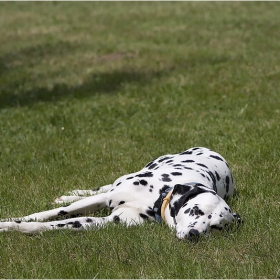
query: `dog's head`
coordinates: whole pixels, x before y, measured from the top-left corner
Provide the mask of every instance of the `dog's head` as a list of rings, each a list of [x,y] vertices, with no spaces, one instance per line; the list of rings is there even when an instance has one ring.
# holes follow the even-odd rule
[[[221,198],[213,191],[199,183],[197,184],[184,184],[186,185],[179,184],[175,185],[172,194],[169,207],[170,211],[170,214],[174,221],[176,230],[176,234],[179,239],[197,237],[203,234],[207,235],[211,232],[218,233],[226,227],[232,225],[236,220],[239,224],[241,220],[238,214],[232,212],[230,208],[225,201]]]

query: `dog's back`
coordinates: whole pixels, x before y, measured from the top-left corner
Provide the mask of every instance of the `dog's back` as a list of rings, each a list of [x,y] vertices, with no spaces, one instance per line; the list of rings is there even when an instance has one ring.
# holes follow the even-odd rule
[[[232,175],[228,165],[224,158],[219,154],[207,148],[200,147],[196,147],[177,154],[168,154],[160,157],[148,163],[143,169],[138,172],[126,175],[121,177],[115,181],[112,187],[112,191],[117,191],[119,186],[123,186],[120,189],[124,192],[124,188],[128,188],[127,191],[130,192],[129,188],[135,188],[137,194],[137,189],[141,188],[141,193],[143,193],[142,187],[145,187],[149,193],[149,199],[153,200],[158,197],[163,188],[171,188],[178,184],[192,183],[190,182],[200,183],[215,191],[221,197],[225,199],[233,195],[234,188],[234,184]]]

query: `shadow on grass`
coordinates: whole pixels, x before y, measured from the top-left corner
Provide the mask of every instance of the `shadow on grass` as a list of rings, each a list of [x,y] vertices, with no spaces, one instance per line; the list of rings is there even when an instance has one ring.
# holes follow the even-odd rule
[[[78,98],[76,99],[86,98],[98,94],[114,94],[126,84],[131,84],[144,85],[150,82],[154,79],[168,74],[168,71],[149,71],[138,69],[131,69],[123,65],[123,69],[117,70],[109,70],[108,72],[92,74],[81,84],[74,85],[69,85],[66,83],[55,84],[44,87],[40,87],[32,86],[32,81],[28,81],[27,87],[25,81],[29,80],[28,74],[23,73],[20,65],[24,65],[40,63],[40,59],[49,59],[53,57],[71,53],[80,47],[68,43],[60,42],[59,43],[33,46],[19,51],[18,53],[10,53],[0,58],[0,73],[2,81],[0,85],[0,109],[4,108],[22,106],[31,106],[39,102],[56,102],[63,99]],[[21,77],[16,77],[12,82],[11,78],[5,80],[5,74],[9,72],[9,65],[18,63],[16,67],[15,75],[20,75]],[[112,60],[130,56],[132,54],[119,54],[111,53],[99,58],[100,60],[105,59]]]
[[[37,88],[29,90],[20,90],[14,86],[2,87],[2,90],[0,94],[0,109],[2,108],[22,106],[30,106],[39,102],[56,102],[63,99],[76,98],[78,99],[85,98],[98,94],[113,94],[119,90],[125,84],[130,84],[134,83],[143,85],[149,83],[153,78],[162,76],[163,73],[155,72],[154,73],[140,72],[126,70],[124,71],[116,71],[109,73],[100,73],[93,75],[80,85],[74,86],[69,86],[66,84],[56,84],[49,88]],[[15,92],[19,90],[19,94]]]

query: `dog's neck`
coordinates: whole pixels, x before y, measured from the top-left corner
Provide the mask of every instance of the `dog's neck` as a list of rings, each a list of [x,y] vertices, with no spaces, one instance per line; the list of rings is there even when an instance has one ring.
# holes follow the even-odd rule
[[[171,216],[170,207],[170,203],[173,197],[172,195],[173,191],[173,187],[169,187],[169,188],[164,189],[161,193],[158,199],[155,203],[153,209],[155,213],[155,217],[157,221],[161,222],[165,222],[169,227],[173,227],[176,225],[174,217]],[[184,184],[188,186],[190,186],[188,185],[195,186],[199,183],[193,182],[189,183]]]
[[[162,218],[162,214],[165,217],[165,213],[168,212],[169,207],[168,207],[171,194],[173,189],[172,187],[168,187],[168,188],[163,189],[159,197],[155,203],[153,208],[154,214],[155,212],[155,217],[158,222],[162,222],[165,221],[165,218]]]

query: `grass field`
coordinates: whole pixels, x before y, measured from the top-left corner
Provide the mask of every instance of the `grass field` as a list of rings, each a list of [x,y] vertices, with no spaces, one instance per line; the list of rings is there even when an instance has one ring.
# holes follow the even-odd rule
[[[163,154],[179,152],[194,146],[206,146],[220,153],[227,159],[235,178],[237,194],[230,202],[231,207],[242,216],[244,223],[240,229],[220,237],[203,238],[196,244],[178,239],[164,224],[150,224],[127,229],[120,225],[109,226],[105,229],[74,233],[69,231],[49,232],[33,237],[14,232],[0,233],[0,278],[280,278],[279,254],[280,250],[279,212],[280,202],[279,170],[280,164],[280,51],[280,5],[276,2],[58,2],[1,2],[0,7],[0,183],[0,218],[26,215],[51,208],[53,199],[72,189],[87,189],[101,186],[112,182],[121,175],[138,170],[151,160]]]

